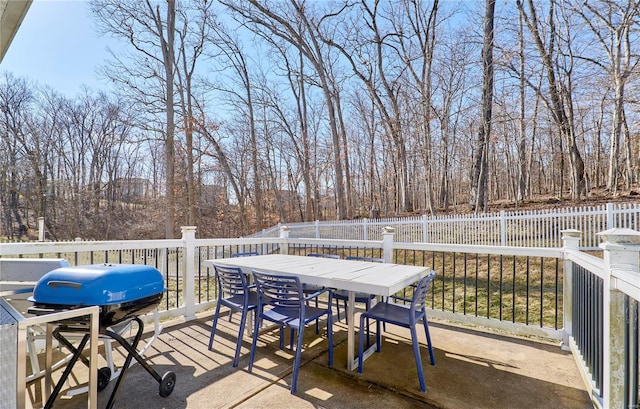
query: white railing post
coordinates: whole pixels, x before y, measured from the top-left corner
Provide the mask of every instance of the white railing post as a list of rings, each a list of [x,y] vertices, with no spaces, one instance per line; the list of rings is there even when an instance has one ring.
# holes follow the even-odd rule
[[[368,220],[367,218],[363,218],[362,222],[363,226],[363,240],[368,240],[368,230],[367,232],[368,224]]]
[[[639,274],[640,232],[626,228],[612,228],[597,234],[603,239],[600,246],[604,251],[604,256],[606,279],[604,280],[603,303],[603,381],[602,389],[603,408],[623,408],[625,400],[625,369],[626,365],[625,352],[625,333],[627,324],[625,318],[625,294],[615,288],[614,278],[616,271]]]
[[[286,226],[281,226],[280,229],[280,233],[279,238],[283,240],[280,243],[280,254],[288,255],[288,243],[290,228]]]
[[[562,349],[569,351],[570,347],[569,339],[573,334],[573,315],[572,317],[573,307],[572,302],[573,284],[572,263],[565,255],[563,263],[563,322]],[[564,250],[574,250],[579,251],[581,238],[581,231],[574,229],[561,230]]]
[[[315,223],[315,238],[319,239],[320,238],[320,224],[319,220],[316,220]]]
[[[423,238],[422,242],[427,243],[428,241],[428,222],[427,215],[425,214],[423,215],[422,216],[422,222]]]
[[[382,242],[383,256],[385,263],[393,263],[393,245],[395,229],[392,227],[388,226],[383,229],[382,238]]]
[[[504,210],[500,210],[500,228],[501,246],[506,246],[507,240],[506,215],[505,217],[505,213],[506,214]]]
[[[45,221],[44,217],[39,217],[38,220],[38,241],[43,242],[45,241],[45,225],[44,221]]]
[[[184,308],[184,317],[185,321],[189,321],[195,319],[195,268],[195,235],[197,228],[196,226],[181,226],[182,236],[185,248],[184,261],[185,265],[183,278],[184,282],[183,290]]]
[[[616,228],[616,226],[614,214],[614,207],[613,203],[608,203],[606,204],[607,224],[607,229],[611,229]]]

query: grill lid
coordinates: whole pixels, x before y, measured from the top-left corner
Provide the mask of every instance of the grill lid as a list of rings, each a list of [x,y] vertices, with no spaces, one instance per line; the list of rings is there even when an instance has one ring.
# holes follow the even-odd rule
[[[99,305],[110,305],[133,301],[162,293],[166,290],[162,274],[156,269],[150,266],[143,265],[104,264],[58,268],[44,275],[36,284],[34,288],[33,296],[29,297],[29,301],[39,304],[48,305],[71,305],[76,306]]]

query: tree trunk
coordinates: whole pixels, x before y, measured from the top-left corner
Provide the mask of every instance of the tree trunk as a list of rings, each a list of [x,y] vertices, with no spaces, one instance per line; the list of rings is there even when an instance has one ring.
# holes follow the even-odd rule
[[[495,0],[486,0],[485,5],[485,14],[483,35],[484,35],[482,56],[483,68],[482,97],[482,104],[481,120],[478,132],[475,154],[472,171],[471,186],[471,209],[476,212],[479,210],[486,211],[487,207],[488,193],[488,161],[489,139],[491,132],[494,72],[493,63],[494,14],[495,10]]]
[[[166,116],[166,121],[164,134],[165,144],[166,188],[166,201],[165,238],[169,239],[174,238],[175,230],[175,154],[174,142],[175,122],[174,93],[174,64],[175,58],[174,49],[175,27],[175,0],[167,0],[166,29],[166,38],[160,34],[161,47],[164,65],[166,86],[165,92]],[[162,33],[163,29],[162,20],[160,16],[160,5],[156,6],[155,23],[158,33]],[[152,7],[148,0],[147,0],[148,8]]]

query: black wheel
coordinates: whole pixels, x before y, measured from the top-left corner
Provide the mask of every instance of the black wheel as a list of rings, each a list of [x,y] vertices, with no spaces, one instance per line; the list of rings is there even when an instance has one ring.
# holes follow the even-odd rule
[[[164,374],[160,383],[159,388],[159,394],[161,397],[165,397],[169,396],[172,392],[174,388],[175,384],[176,376],[174,372],[169,371]]]
[[[109,383],[111,379],[111,372],[110,368],[106,367],[105,367],[98,369],[98,374],[97,389],[99,392],[105,389]]]

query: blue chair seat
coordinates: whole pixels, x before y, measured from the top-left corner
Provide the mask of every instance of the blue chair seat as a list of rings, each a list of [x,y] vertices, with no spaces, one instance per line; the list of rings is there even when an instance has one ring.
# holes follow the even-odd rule
[[[327,309],[313,307],[311,306],[306,306],[304,314],[304,324],[301,324],[300,310],[296,308],[291,308],[277,307],[263,312],[263,317],[262,318],[280,325],[289,327],[295,330],[299,330],[300,327],[327,314]]]
[[[355,302],[362,303],[367,303],[371,300],[375,298],[375,295],[367,293],[359,292],[355,292]],[[334,298],[340,300],[348,300],[348,291],[344,290],[334,290]]]
[[[236,310],[240,310],[243,308],[245,297],[243,294],[236,294],[222,300],[221,304],[229,308]],[[258,299],[257,293],[254,291],[248,291],[248,302],[250,309],[254,309],[257,307]],[[255,288],[255,286],[249,286],[249,289]]]
[[[383,321],[387,323],[394,324],[399,326],[408,327],[411,323],[411,312],[409,307],[404,305],[392,303],[383,302],[375,305],[367,312],[370,318]],[[421,317],[420,311],[414,311],[414,321],[419,321]]]

